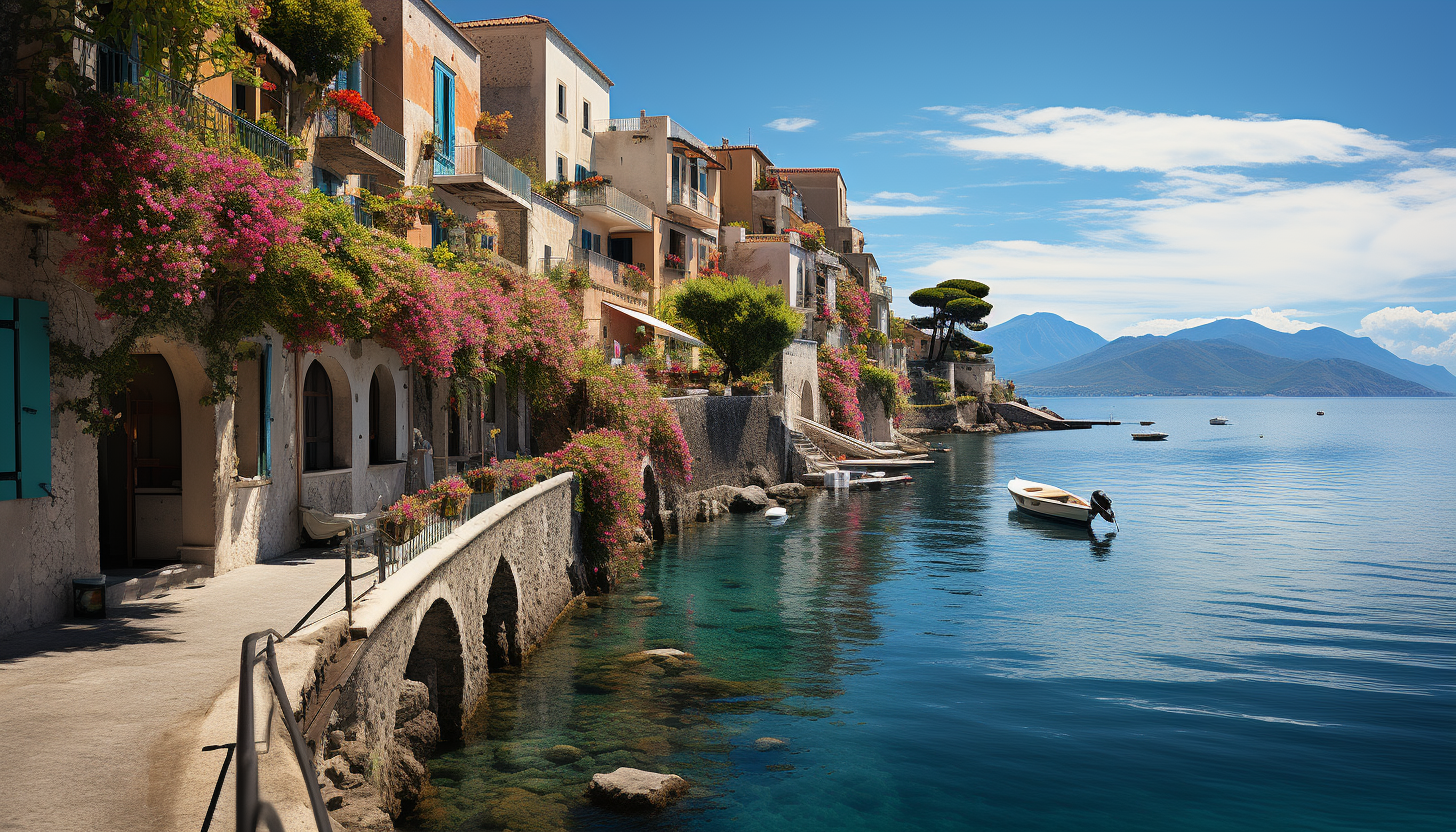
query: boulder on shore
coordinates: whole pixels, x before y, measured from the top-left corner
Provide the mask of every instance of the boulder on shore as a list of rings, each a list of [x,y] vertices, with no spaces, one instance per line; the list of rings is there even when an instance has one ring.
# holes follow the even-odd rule
[[[599,773],[594,775],[587,789],[587,795],[593,802],[619,809],[636,810],[663,809],[670,801],[685,795],[689,788],[687,781],[676,775],[651,772],[638,769],[622,767],[610,773]]]
[[[730,511],[737,513],[749,513],[762,510],[769,506],[769,498],[763,489],[757,486],[747,486],[734,496],[729,506]]]
[[[429,689],[424,682],[411,679],[405,679],[398,697],[395,718],[395,728],[398,729],[413,720],[429,707]]]
[[[801,500],[806,499],[808,492],[807,487],[800,483],[794,482],[789,482],[776,485],[766,490],[766,495],[780,502]]]

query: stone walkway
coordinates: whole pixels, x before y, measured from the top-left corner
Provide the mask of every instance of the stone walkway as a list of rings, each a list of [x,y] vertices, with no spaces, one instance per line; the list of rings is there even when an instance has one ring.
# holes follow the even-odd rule
[[[212,796],[212,782],[177,782],[178,754],[207,755],[212,773],[220,770],[226,751],[191,748],[207,710],[218,697],[236,687],[241,643],[246,634],[271,627],[285,634],[342,574],[343,561],[315,548],[278,561],[241,568],[211,579],[199,587],[175,587],[163,594],[113,608],[107,620],[64,622],[0,639],[0,830],[29,832],[106,831],[168,832],[163,807],[168,801],[197,806],[186,814],[202,817]],[[221,796],[212,828],[232,828],[233,796],[230,791]],[[312,617],[315,621],[342,607],[342,588]]]

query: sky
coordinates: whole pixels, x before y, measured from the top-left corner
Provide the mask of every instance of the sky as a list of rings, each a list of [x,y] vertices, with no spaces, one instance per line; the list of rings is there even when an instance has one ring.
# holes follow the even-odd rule
[[[436,2],[457,21],[529,13],[548,18],[612,78],[612,116],[669,114],[706,142],[756,143],[781,167],[840,167],[849,189],[852,216],[893,289],[897,314],[914,315],[910,292],[956,276],[990,284],[993,323],[1038,310],[1057,313],[1106,335],[1162,334],[1219,317],[1248,317],[1285,332],[1323,325],[1370,337],[1403,357],[1456,369],[1456,48],[1456,0],[1353,2],[1322,0],[1095,2],[1046,1],[720,3],[699,7],[680,3]]]

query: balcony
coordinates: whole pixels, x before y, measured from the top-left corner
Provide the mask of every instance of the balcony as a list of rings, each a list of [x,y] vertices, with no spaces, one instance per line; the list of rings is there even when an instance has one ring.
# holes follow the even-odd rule
[[[321,166],[340,174],[373,175],[382,180],[398,183],[403,181],[405,161],[405,138],[381,122],[369,130],[359,131],[348,113],[342,113],[334,106],[320,111],[318,119],[318,136],[315,154],[316,160]]]
[[[581,248],[573,243],[569,248],[569,259],[573,266],[586,268],[593,287],[616,300],[645,310],[647,306],[646,298],[626,286],[621,273],[622,264],[597,252]]]
[[[688,210],[672,212],[682,215],[684,223],[700,229],[709,230],[717,228],[719,215],[718,206],[696,189],[675,181],[671,187],[669,205],[679,207]]]
[[[485,145],[458,146],[453,157],[447,156],[436,149],[434,185],[444,191],[458,197],[477,208],[485,210],[528,210],[530,206],[531,187],[529,178]]]
[[[567,204],[585,214],[591,214],[609,222],[608,233],[617,233],[642,230],[650,231],[652,227],[652,212],[650,208],[609,185],[599,185],[594,187],[578,187],[571,190],[567,197]]]
[[[244,149],[268,161],[289,168],[293,166],[293,151],[288,141],[235,114],[220,102],[198,93],[190,87],[158,70],[144,65],[130,55],[105,45],[77,39],[83,71],[95,81],[97,90],[104,95],[132,94],[143,100],[174,106],[181,111],[177,119],[184,129],[198,136],[208,145]]]

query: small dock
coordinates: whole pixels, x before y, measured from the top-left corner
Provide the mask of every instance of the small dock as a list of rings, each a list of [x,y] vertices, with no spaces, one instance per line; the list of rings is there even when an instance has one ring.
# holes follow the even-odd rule
[[[1029,407],[1016,402],[999,402],[991,405],[995,413],[1011,423],[1024,426],[1055,430],[1088,429],[1094,426],[1113,426],[1122,425],[1120,421],[1075,420],[1065,419],[1054,413]]]

